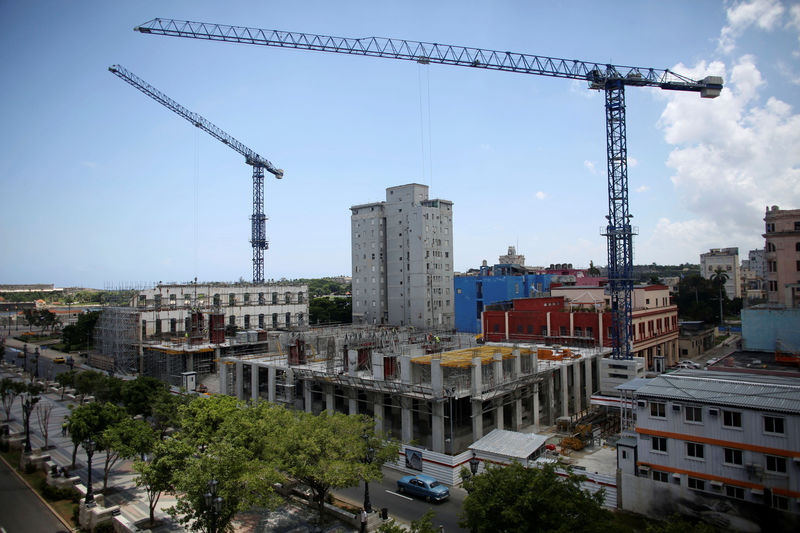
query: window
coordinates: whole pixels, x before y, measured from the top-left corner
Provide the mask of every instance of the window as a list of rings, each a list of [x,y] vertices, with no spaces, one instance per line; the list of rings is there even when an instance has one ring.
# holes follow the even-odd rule
[[[651,417],[666,418],[666,404],[659,402],[652,402],[650,405],[650,411]]]
[[[249,305],[250,301],[250,294],[248,293],[244,293],[243,296],[243,301],[245,305]]]
[[[785,457],[766,455],[766,471],[777,473],[781,473],[785,474],[786,470],[787,462]]]
[[[666,453],[667,451],[667,439],[664,437],[652,437],[651,440],[652,451]]]
[[[244,327],[245,329],[249,329],[250,327],[250,316],[251,315],[248,314],[244,315]]]
[[[788,498],[772,493],[772,507],[777,509],[784,510],[789,510]]]
[[[229,306],[235,306],[236,304],[236,297],[234,293],[229,293]]]
[[[669,482],[669,475],[667,472],[653,471],[653,480],[656,481],[667,483]]]
[[[742,500],[744,499],[744,489],[741,487],[730,486],[726,486],[726,495],[729,497]]]
[[[727,411],[723,411],[723,427],[739,428],[743,427],[742,426],[741,412]]]
[[[699,459],[704,459],[704,445],[702,444],[687,442],[686,445],[687,456],[690,458]]]
[[[742,450],[728,448],[724,448],[724,463],[732,465],[743,465],[743,454]]]
[[[782,417],[764,416],[764,433],[780,434],[784,434],[784,420]]]
[[[229,318],[229,325],[231,326],[235,326],[236,324],[236,319],[235,315],[230,315]]]
[[[705,481],[697,478],[688,477],[688,488],[690,489],[702,491],[705,490]]]
[[[697,407],[687,406],[684,410],[685,414],[685,418],[686,422],[695,423],[702,423],[702,407]]]

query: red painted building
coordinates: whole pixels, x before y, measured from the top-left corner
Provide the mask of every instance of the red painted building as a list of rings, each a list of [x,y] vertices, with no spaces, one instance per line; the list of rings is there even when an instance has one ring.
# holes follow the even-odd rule
[[[489,341],[544,342],[584,346],[611,346],[611,314],[608,310],[609,300],[602,287],[560,287],[551,289],[551,297],[515,299],[507,308],[492,306],[482,313],[482,325],[484,338]],[[633,333],[633,356],[646,358],[647,369],[656,369],[656,357],[663,357],[664,365],[669,366],[678,361],[678,342],[677,307],[671,304],[667,287],[660,285],[634,288]]]

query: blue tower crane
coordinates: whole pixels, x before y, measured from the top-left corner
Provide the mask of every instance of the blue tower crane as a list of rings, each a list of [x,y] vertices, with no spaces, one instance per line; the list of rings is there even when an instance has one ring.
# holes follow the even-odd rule
[[[108,68],[113,73],[131,85],[217,139],[245,157],[245,163],[253,167],[253,213],[251,217],[251,241],[253,252],[253,283],[264,283],[264,252],[268,247],[268,241],[266,235],[266,216],[264,212],[264,182],[265,170],[280,180],[283,176],[283,170],[275,168],[271,162],[258,154],[230,135],[200,115],[190,111],[120,65],[114,65]]]
[[[604,229],[608,244],[608,272],[612,319],[613,359],[630,359],[632,335],[633,252],[632,245],[635,228],[631,226],[628,197],[627,154],[625,119],[625,86],[656,87],[666,90],[697,92],[704,98],[716,98],[722,90],[723,80],[717,76],[709,76],[701,80],[694,80],[669,70],[615,65],[435,43],[376,37],[350,38],[170,19],[155,18],[133,29],[145,34],[169,36],[367,56],[413,61],[424,64],[434,63],[587,81],[590,89],[605,91],[609,215]]]

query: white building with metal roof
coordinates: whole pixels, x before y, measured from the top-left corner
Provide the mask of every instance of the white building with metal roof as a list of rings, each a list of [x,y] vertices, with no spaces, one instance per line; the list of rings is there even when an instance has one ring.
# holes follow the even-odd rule
[[[623,485],[623,507],[647,514],[670,514],[695,504],[729,507],[742,514],[737,520],[753,520],[763,527],[764,519],[797,523],[800,516],[800,380],[790,377],[695,370],[685,370],[656,377],[639,386],[634,393],[635,443],[621,443],[633,457],[633,461],[620,461],[619,467],[626,476]],[[748,529],[742,525],[728,524],[733,529]],[[670,508],[666,501],[676,504]]]

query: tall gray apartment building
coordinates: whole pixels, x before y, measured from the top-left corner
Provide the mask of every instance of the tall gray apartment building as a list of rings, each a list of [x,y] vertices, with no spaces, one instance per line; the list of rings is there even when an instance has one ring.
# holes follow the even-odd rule
[[[452,201],[428,198],[428,186],[414,183],[386,188],[386,201],[351,206],[352,280],[353,322],[357,324],[383,324],[401,326],[453,328],[454,324],[452,205]]]

